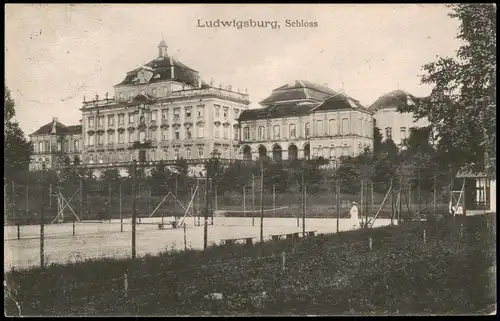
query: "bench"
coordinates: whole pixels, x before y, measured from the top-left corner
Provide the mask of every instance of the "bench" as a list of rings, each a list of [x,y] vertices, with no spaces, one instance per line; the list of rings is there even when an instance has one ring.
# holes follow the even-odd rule
[[[253,239],[256,237],[244,237],[240,238],[224,239],[222,239],[221,238],[222,244],[227,245],[235,244],[238,241],[244,240],[246,245],[252,245],[253,243]]]

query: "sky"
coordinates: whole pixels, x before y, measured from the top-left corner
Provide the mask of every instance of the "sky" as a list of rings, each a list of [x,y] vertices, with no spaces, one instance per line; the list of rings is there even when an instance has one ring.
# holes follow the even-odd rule
[[[305,79],[338,90],[343,88],[346,93],[368,107],[380,96],[399,88],[417,96],[430,94],[431,87],[419,83],[423,64],[435,61],[437,56],[454,56],[461,43],[456,38],[459,22],[447,16],[450,9],[438,4],[276,4],[70,4],[6,4],[5,9],[5,71],[6,83],[16,104],[16,119],[27,136],[56,117],[65,125],[79,124],[83,97],[104,96],[106,92],[114,97],[114,85],[122,81],[126,73],[157,57],[159,43],[163,37],[168,46],[168,54],[199,72],[204,81],[241,90],[247,89],[251,102],[250,108],[259,108],[258,102],[267,97],[273,89],[299,79]],[[243,21],[277,21],[281,28],[199,27],[217,19]],[[286,20],[317,23],[317,27],[286,27]]]

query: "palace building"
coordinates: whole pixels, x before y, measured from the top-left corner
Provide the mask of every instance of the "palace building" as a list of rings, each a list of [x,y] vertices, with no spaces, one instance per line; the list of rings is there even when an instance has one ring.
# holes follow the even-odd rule
[[[297,80],[293,83],[284,85],[273,90],[269,97],[259,103],[264,107],[244,111],[239,118],[242,133],[240,144],[240,157],[245,160],[256,159],[265,155],[276,161],[284,160],[307,159],[318,157],[334,160],[343,156],[355,156],[359,154],[367,147],[372,148],[373,140],[373,133],[372,112],[365,108],[355,99],[343,93],[337,92],[325,86],[321,86],[304,80]]]
[[[379,97],[368,109],[374,113],[373,117],[376,121],[376,125],[380,130],[384,140],[390,138],[391,138],[398,147],[410,136],[410,129],[414,127],[419,128],[428,126],[429,122],[425,119],[421,119],[415,122],[413,113],[400,113],[396,110],[400,107],[414,104],[414,101],[418,98],[402,90],[396,90]]]
[[[57,122],[52,126],[62,134],[48,132],[49,125],[45,125],[32,135],[32,142],[49,141],[47,148],[35,150],[35,154],[40,152],[63,153],[62,160],[76,149],[64,148],[65,141],[78,141],[78,149],[82,166],[93,168],[98,172],[110,167],[126,168],[134,160],[153,165],[162,160],[168,165],[181,158],[186,159],[191,166],[201,165],[216,150],[222,159],[234,159],[238,157],[239,143],[238,117],[250,104],[248,94],[233,90],[230,86],[224,87],[215,87],[202,81],[198,72],[168,55],[166,43],[162,40],[158,47],[158,56],[143,66],[127,72],[123,80],[114,86],[115,96],[101,98],[97,95],[92,99],[83,101],[81,126],[65,126]],[[65,128],[71,128],[71,140],[67,136]],[[57,163],[52,162],[50,168],[57,167]],[[48,154],[39,154],[46,159]],[[69,163],[75,164],[70,157]]]

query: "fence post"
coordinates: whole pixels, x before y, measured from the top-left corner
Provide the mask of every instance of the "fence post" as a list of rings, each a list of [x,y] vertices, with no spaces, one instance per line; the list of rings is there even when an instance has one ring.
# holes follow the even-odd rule
[[[26,211],[28,214],[29,208],[29,186],[27,183],[26,188]]]
[[[49,187],[49,207],[52,208],[52,184],[50,184]]]
[[[423,243],[426,244],[426,231],[424,228],[423,233]]]
[[[122,204],[122,184],[120,180],[119,185],[119,205],[120,223],[120,231],[123,232],[123,221]]]
[[[184,222],[183,226],[184,232],[184,245],[186,251],[187,249],[187,245],[186,230],[186,225]]]
[[[13,217],[15,217],[16,210],[15,209],[15,195],[16,197],[15,188],[15,183],[16,182],[12,181],[12,209]]]
[[[463,238],[463,223],[461,223],[460,226],[460,238]]]
[[[127,273],[124,273],[124,296],[127,297],[128,297],[128,277]]]
[[[20,240],[20,224],[17,224],[17,239]]]
[[[72,228],[73,232],[73,236],[75,236],[75,222],[73,219],[73,224]]]
[[[282,252],[282,270],[285,271],[286,254],[285,252],[284,252]]]
[[[369,249],[371,252],[372,248],[372,241],[373,243],[371,236],[369,239]]]

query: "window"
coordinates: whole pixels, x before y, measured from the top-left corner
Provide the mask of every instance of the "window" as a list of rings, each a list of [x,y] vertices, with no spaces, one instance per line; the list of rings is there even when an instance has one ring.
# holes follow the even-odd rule
[[[129,97],[131,100],[134,96],[134,92],[132,91],[130,92],[129,93]]]
[[[93,117],[89,117],[88,120],[88,126],[89,128],[93,128],[94,126],[94,119]]]
[[[129,119],[129,124],[133,124],[134,122],[134,115],[133,113],[129,113],[128,115]]]
[[[103,134],[99,134],[98,137],[98,146],[103,146],[104,142],[104,136]]]
[[[348,156],[348,148],[347,144],[344,144],[342,150],[342,156],[344,157]]]
[[[279,139],[280,137],[280,127],[279,125],[275,125],[273,128],[273,138],[275,139]]]
[[[185,114],[187,119],[190,119],[191,117],[192,112],[191,107],[186,107],[186,109]]]
[[[175,159],[179,159],[180,155],[180,153],[179,148],[175,148],[174,151]]]
[[[118,132],[118,143],[124,143],[124,133],[122,132]]]
[[[186,128],[186,139],[191,139],[192,137],[191,128]]]
[[[318,157],[323,157],[323,149],[322,145],[318,145],[318,149],[317,154]]]
[[[133,134],[135,134],[133,132],[129,132],[129,142],[133,142],[135,139],[133,138],[135,138]]]
[[[228,117],[228,107],[224,107],[224,119],[227,119]]]
[[[289,134],[290,138],[294,139],[295,137],[296,139],[296,128],[295,124],[290,124],[289,127]]]
[[[39,153],[43,152],[43,142],[39,142],[38,145],[38,152],[41,152]]]
[[[248,141],[249,139],[250,141],[250,128],[248,127],[244,127],[243,132],[244,140]]]
[[[154,111],[151,111],[151,118],[150,116],[151,121],[156,122],[157,111],[156,110],[152,110]]]
[[[191,159],[191,148],[192,147],[188,146],[186,148],[186,157],[187,159]]]
[[[309,123],[305,123],[305,138],[309,138],[310,134],[310,125]]]
[[[401,127],[400,132],[401,130],[401,138],[402,142],[404,140],[406,140],[407,136],[406,127]]]
[[[139,131],[139,141],[141,142],[145,142],[146,138],[146,132],[144,131]]]
[[[152,96],[156,97],[157,93],[157,91],[154,87],[152,90]]]
[[[88,144],[89,146],[93,146],[94,144],[94,137],[93,135],[89,135],[88,138]]]
[[[98,125],[99,127],[103,127],[104,125],[104,116],[99,116],[98,119]]]
[[[156,141],[156,130],[150,130],[148,131],[149,135],[149,139],[153,141]]]
[[[358,151],[361,153],[363,150],[362,142],[360,140],[358,143]]]
[[[220,128],[221,127],[217,126],[215,128],[215,138],[219,138],[220,136]]]
[[[168,109],[164,109],[163,111],[162,109],[162,118],[163,120],[167,120],[168,118]]]
[[[108,134],[108,143],[111,144],[113,143],[114,133],[110,132]]]
[[[199,118],[203,117],[204,113],[204,105],[199,105],[197,108],[197,113],[198,117],[201,117]]]
[[[237,119],[238,119],[239,115],[239,110],[235,108],[234,111],[234,118]]]
[[[214,105],[215,109],[215,117],[220,117],[220,105]]]
[[[57,151],[60,152],[61,152],[62,145],[60,140],[59,142],[58,140],[57,145]]]
[[[234,124],[233,128],[234,136],[234,140],[239,140],[239,130],[236,124],[235,126]]]
[[[50,146],[50,145],[49,141],[45,141],[44,144],[44,150],[45,152],[49,152],[51,151]]]
[[[203,138],[204,136],[204,127],[199,127],[198,130],[198,138]]]
[[[363,120],[360,116],[358,119],[358,124],[359,128],[358,129],[358,133],[361,134],[363,133]]]
[[[259,140],[263,140],[265,139],[264,132],[265,134],[264,127],[265,126],[259,126],[258,129],[258,138]]]
[[[118,124],[120,125],[124,125],[124,114],[119,114],[118,117]]]
[[[175,138],[176,140],[180,139],[180,133],[177,129],[175,132]]]
[[[391,139],[392,141],[392,128],[389,127],[385,128],[386,138],[387,139]]]
[[[224,127],[223,130],[224,135],[224,139],[228,139],[229,127]]]
[[[114,115],[109,115],[108,118],[108,126],[114,126]]]
[[[204,154],[204,147],[205,146],[201,145],[196,146],[198,147],[198,154],[199,158],[203,158]]]
[[[319,136],[323,136],[324,134],[323,126],[323,122],[322,120],[318,120],[316,123],[316,132],[317,130],[316,135]]]
[[[349,122],[348,118],[343,118],[342,121],[342,134],[345,135],[349,133]]]
[[[174,108],[174,120],[178,121],[180,116],[180,108]]]
[[[162,140],[164,141],[168,140],[168,129],[163,129],[162,132]]]
[[[331,119],[330,121],[329,119],[329,134],[333,136],[333,135],[337,135],[338,134],[337,131],[337,124],[335,119]]]

